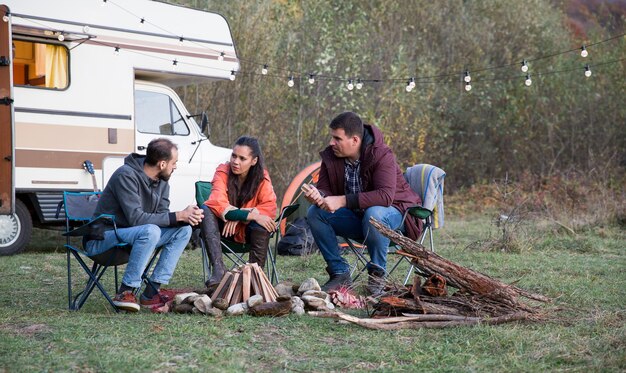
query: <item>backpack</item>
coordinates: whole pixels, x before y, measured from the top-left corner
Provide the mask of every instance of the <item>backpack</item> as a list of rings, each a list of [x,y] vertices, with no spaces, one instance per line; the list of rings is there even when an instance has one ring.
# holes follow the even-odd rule
[[[301,256],[310,254],[318,250],[318,249],[314,241],[312,233],[305,217],[299,217],[289,224],[289,226],[284,236],[280,240],[277,245],[277,251],[279,255]]]

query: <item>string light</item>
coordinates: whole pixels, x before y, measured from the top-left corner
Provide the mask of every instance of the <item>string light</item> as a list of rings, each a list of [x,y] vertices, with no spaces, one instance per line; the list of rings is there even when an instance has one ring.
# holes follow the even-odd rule
[[[179,45],[183,45],[184,40],[183,36],[180,36],[179,39]]]
[[[464,81],[468,83],[471,82],[471,78],[470,73],[467,69],[464,73]]]
[[[314,84],[315,82],[315,77],[314,79],[315,75],[313,74],[309,74],[309,78],[308,81],[310,84]]]
[[[223,52],[221,52],[217,59],[219,60],[217,61],[223,61],[224,59],[224,57],[225,53]]]
[[[173,60],[172,69],[176,70],[174,69],[177,69],[178,63],[179,62],[175,59]]]
[[[2,18],[3,21],[5,22],[9,22],[10,13],[8,11]]]
[[[354,89],[354,85],[352,80],[350,79],[347,84],[347,89],[351,91]]]
[[[356,89],[358,90],[362,89],[363,85],[363,83],[361,79],[359,78],[358,77],[356,85]]]
[[[140,26],[143,26],[145,23],[145,18],[142,17],[140,20]]]
[[[413,89],[412,85],[411,87],[411,82],[409,81],[407,81],[407,84],[405,88],[406,92],[411,92]]]
[[[236,74],[234,70],[231,70],[231,74],[229,78],[232,82],[233,81],[236,79]]]
[[[261,70],[261,74],[263,75],[267,75],[268,71],[268,65],[266,64],[264,64]]]
[[[587,63],[585,66],[585,70],[584,74],[586,77],[590,77],[592,74],[592,72],[589,65]]]
[[[116,46],[114,50],[114,55],[119,56],[120,52],[120,47],[118,46]]]
[[[293,76],[290,76],[287,84],[289,88],[290,87],[293,87],[295,83],[294,84],[294,80]]]
[[[521,64],[521,71],[525,73],[528,71],[528,67],[527,62],[526,60],[523,60]]]
[[[416,84],[415,83],[415,78],[413,77],[412,76],[409,80],[409,84],[411,87],[411,89],[415,88]]]
[[[471,91],[472,87],[470,82],[466,82],[465,85],[465,89],[467,92]]]
[[[526,76],[525,83],[526,86],[531,86],[532,82],[530,75],[531,74],[527,74]]]
[[[580,52],[581,57],[585,58],[586,57],[588,56],[588,50],[587,52],[586,48],[584,44],[581,48],[581,54]]]

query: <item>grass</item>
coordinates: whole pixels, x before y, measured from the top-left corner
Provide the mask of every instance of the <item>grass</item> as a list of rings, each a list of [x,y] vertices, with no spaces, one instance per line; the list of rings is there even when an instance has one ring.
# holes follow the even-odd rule
[[[81,311],[67,312],[65,255],[58,232],[37,231],[31,250],[21,255],[0,258],[0,372],[49,371],[299,371],[359,371],[363,370],[410,371],[624,371],[626,367],[626,314],[624,300],[626,296],[626,234],[617,227],[587,232],[578,238],[537,232],[537,240],[532,249],[519,253],[485,252],[467,249],[469,244],[487,235],[490,228],[488,218],[467,218],[463,220],[448,219],[446,228],[436,232],[437,251],[443,256],[507,282],[517,281],[517,285],[553,297],[560,311],[553,311],[546,322],[523,323],[430,330],[373,331],[324,319],[293,315],[281,318],[226,317],[217,319],[196,315],[158,314],[115,314],[101,296],[91,297]],[[307,257],[279,257],[281,278],[299,282],[310,276],[325,281],[323,260],[318,254]],[[203,283],[199,250],[186,250],[169,288],[196,287]]]

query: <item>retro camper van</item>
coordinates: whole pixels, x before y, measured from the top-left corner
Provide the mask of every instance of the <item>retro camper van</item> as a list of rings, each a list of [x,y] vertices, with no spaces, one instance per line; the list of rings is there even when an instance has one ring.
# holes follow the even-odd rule
[[[56,217],[57,206],[64,190],[101,190],[129,152],[144,153],[149,140],[158,137],[169,138],[180,147],[178,167],[171,181],[171,208],[176,211],[194,202],[194,181],[210,180],[217,165],[228,159],[231,150],[215,146],[203,135],[206,115],[189,112],[172,88],[187,84],[227,79],[239,70],[239,63],[228,24],[221,15],[156,1],[140,0],[0,0],[0,256],[22,251],[29,242],[33,226],[57,225],[63,217]]]

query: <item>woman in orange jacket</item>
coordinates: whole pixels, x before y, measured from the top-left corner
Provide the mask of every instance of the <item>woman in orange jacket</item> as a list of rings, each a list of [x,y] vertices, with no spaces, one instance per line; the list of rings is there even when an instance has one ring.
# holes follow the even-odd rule
[[[276,197],[268,172],[264,167],[264,160],[257,138],[242,136],[235,143],[229,162],[220,165],[216,170],[212,183],[212,190],[208,200],[204,204],[204,216],[201,226],[207,252],[212,268],[212,275],[205,285],[210,288],[217,286],[221,280],[225,272],[220,242],[221,237],[225,237],[240,243],[245,243],[250,246],[249,262],[264,267],[267,255],[270,235],[276,228],[274,219],[277,210]]]

